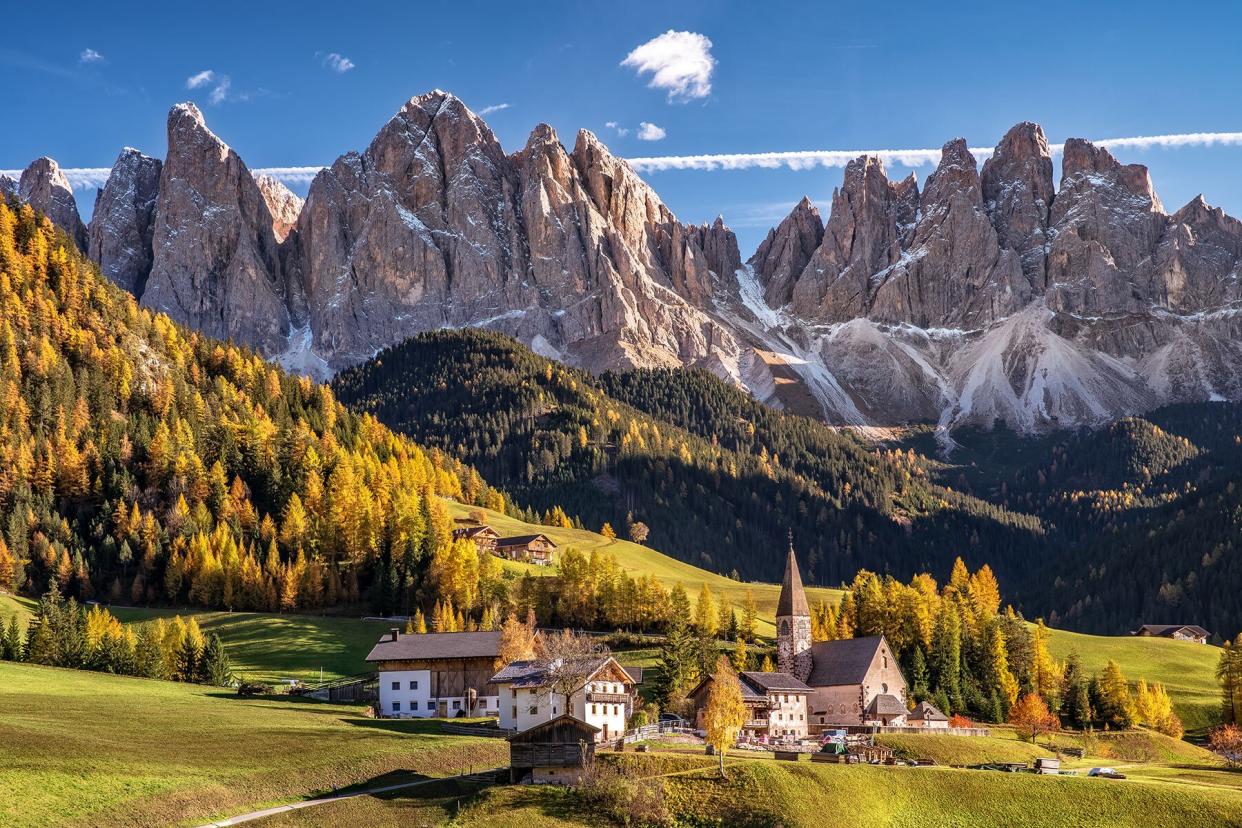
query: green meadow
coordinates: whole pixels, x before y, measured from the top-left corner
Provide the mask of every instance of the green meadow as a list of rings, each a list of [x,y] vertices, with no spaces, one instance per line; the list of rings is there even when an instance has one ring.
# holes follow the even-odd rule
[[[393,775],[437,777],[504,763],[508,756],[504,741],[442,735],[436,723],[379,721],[363,716],[361,707],[316,703],[283,696],[245,700],[218,688],[0,662],[0,825],[11,827],[61,825],[190,825],[375,779],[382,781]]]

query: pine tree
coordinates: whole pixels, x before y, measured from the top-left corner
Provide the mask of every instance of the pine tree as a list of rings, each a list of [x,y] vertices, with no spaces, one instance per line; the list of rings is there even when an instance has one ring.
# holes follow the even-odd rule
[[[1094,718],[1092,713],[1089,690],[1089,684],[1076,651],[1071,651],[1065,664],[1061,688],[1061,698],[1060,715],[1065,722],[1073,727],[1086,728]]]
[[[18,623],[17,617],[14,613],[9,619],[3,638],[3,644],[1,658],[12,661],[19,661],[23,659],[24,653],[24,641]]]
[[[708,585],[705,581],[701,587],[695,607],[694,620],[694,625],[700,637],[707,639],[715,638],[718,628],[718,619],[715,601]]]
[[[747,587],[743,603],[743,611],[739,629],[741,636],[746,642],[751,643],[755,642],[758,610],[752,587]]]
[[[155,679],[166,679],[165,667],[158,630],[158,626],[152,623],[145,623],[140,625],[137,637],[135,650],[136,672],[139,676]]]
[[[674,616],[660,651],[660,681],[656,691],[663,707],[678,699],[698,680],[699,672],[696,641],[683,617]]]
[[[228,686],[232,681],[232,672],[231,661],[218,635],[214,634],[209,637],[196,666],[196,680],[200,683],[216,686]]]
[[[1231,643],[1227,641],[1223,644],[1216,671],[1216,676],[1221,688],[1221,711],[1223,724],[1242,724],[1242,633]]]
[[[1134,708],[1133,701],[1126,682],[1118,664],[1111,659],[1097,683],[1097,697],[1095,706],[1101,720],[1110,725],[1120,728],[1130,727],[1134,719]]]

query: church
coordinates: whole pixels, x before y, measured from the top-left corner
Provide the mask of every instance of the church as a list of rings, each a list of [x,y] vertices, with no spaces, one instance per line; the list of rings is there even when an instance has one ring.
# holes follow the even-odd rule
[[[882,635],[845,640],[812,642],[810,612],[794,551],[791,546],[776,613],[777,629],[778,671],[792,676],[810,687],[806,702],[808,729],[812,734],[837,727],[871,725],[905,725],[908,711],[906,682],[888,643]]]

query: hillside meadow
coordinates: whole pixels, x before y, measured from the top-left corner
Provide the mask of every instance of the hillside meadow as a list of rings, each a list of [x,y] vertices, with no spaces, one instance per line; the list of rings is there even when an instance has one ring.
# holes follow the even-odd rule
[[[217,688],[0,662],[0,809],[0,824],[9,827],[59,825],[123,825],[154,826],[194,824],[393,774],[443,776],[482,766],[499,766],[508,759],[504,743],[498,740],[442,735],[437,723],[380,721],[363,717],[361,707],[309,702],[286,697],[243,699]]]
[[[919,828],[1015,826],[1099,826],[1149,828],[1154,814],[1161,814],[1181,828],[1242,825],[1242,790],[1223,786],[1236,775],[1215,771],[1200,771],[1209,781],[1184,776],[1181,769],[1168,769],[1168,777],[1125,782],[954,769],[823,765],[730,757],[727,780],[719,780],[712,759],[664,754],[639,755],[603,756],[600,764],[617,767],[627,781],[621,791],[660,803],[664,818],[676,825],[700,825],[871,828]],[[656,809],[608,808],[562,788],[528,787],[493,787],[473,795],[467,790],[413,790],[345,801],[259,821],[263,828],[360,825],[382,828],[443,822],[480,828],[507,826],[595,826],[613,823],[619,813],[653,813]]]

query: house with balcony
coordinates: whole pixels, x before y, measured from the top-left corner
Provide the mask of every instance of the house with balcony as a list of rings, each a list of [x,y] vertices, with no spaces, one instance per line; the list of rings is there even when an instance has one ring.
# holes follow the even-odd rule
[[[499,703],[499,724],[502,729],[521,732],[568,714],[575,719],[598,729],[594,739],[601,742],[620,737],[624,732],[634,705],[633,678],[612,656],[602,656],[574,669],[580,685],[567,696],[554,688],[553,665],[534,660],[513,662],[491,676],[490,683],[497,688]]]
[[[807,701],[811,688],[795,677],[786,673],[743,671],[736,678],[748,715],[738,737],[744,740],[800,740],[808,735],[808,718]],[[714,675],[703,679],[689,694],[695,708],[695,726],[700,729],[706,727],[703,718],[712,683],[716,680]]]
[[[459,522],[458,526],[453,530],[453,539],[467,539],[473,541],[480,552],[495,553],[497,542],[500,538],[499,534],[490,526],[485,524],[467,523]]]
[[[504,537],[498,538],[495,542],[495,554],[511,560],[543,566],[551,564],[557,545],[545,535],[539,534]]]

